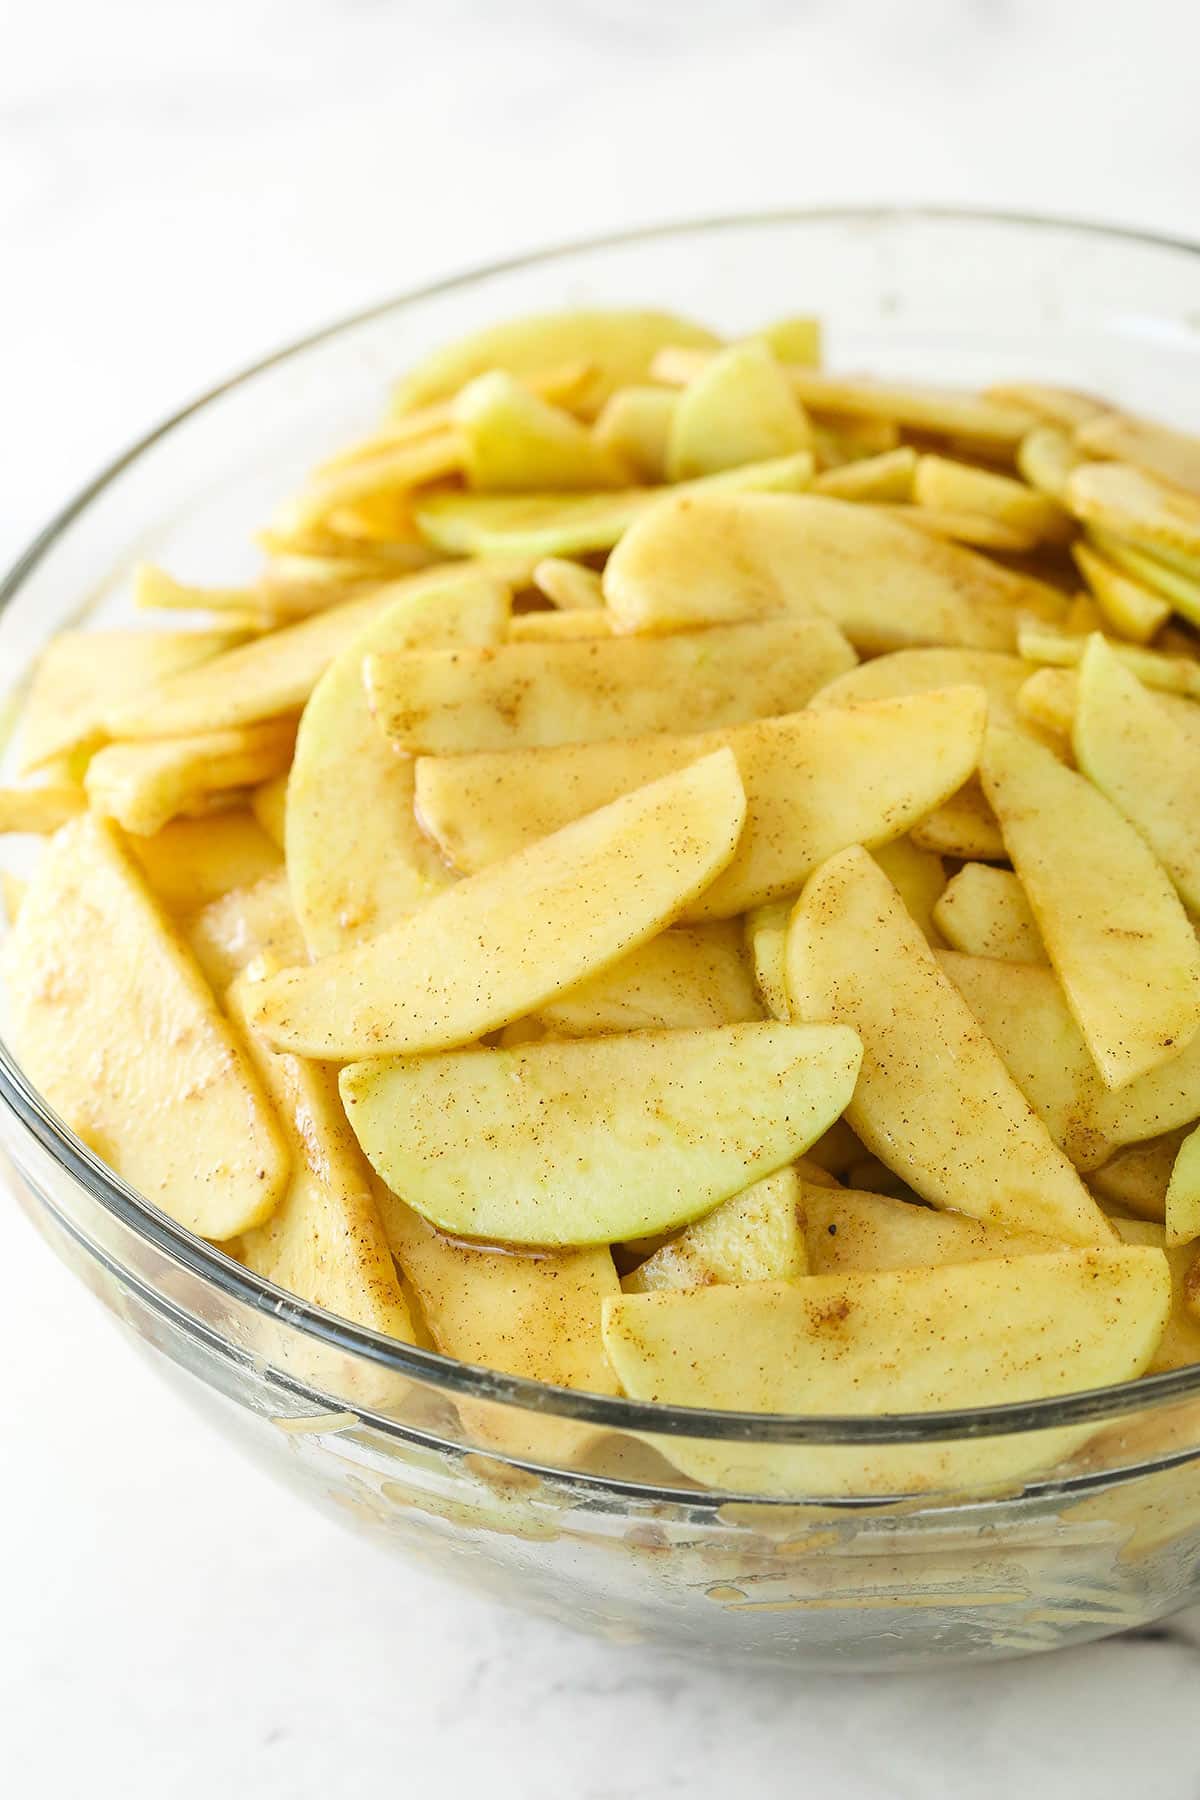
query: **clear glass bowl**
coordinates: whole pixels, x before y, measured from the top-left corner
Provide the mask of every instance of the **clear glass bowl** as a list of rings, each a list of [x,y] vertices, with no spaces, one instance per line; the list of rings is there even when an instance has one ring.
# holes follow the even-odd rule
[[[471,1368],[353,1327],[274,1288],[177,1226],[111,1174],[52,1114],[0,1044],[0,1135],[12,1189],[49,1242],[182,1393],[298,1489],[379,1540],[524,1606],[624,1641],[649,1640],[695,1654],[808,1668],[889,1668],[1018,1654],[1091,1639],[1151,1620],[1200,1597],[1200,1367],[1115,1389],[1015,1408],[921,1417],[811,1419],[678,1411],[557,1390]],[[1185,421],[1200,379],[1200,253],[1191,245],[1055,221],[904,211],[861,211],[715,220],[578,246],[482,271],[385,305],[282,352],[199,401],[118,460],[42,534],[5,584],[0,643],[13,692],[44,639],[70,621],[121,617],[130,565],[146,554],[195,579],[235,579],[253,527],[332,444],[374,423],[393,375],[431,346],[506,315],[582,303],[672,306],[734,334],[786,310],[822,313],[835,366],[979,383],[1032,375],[1080,385]],[[846,1469],[1020,1433],[1040,1473],[1007,1490],[957,1482],[937,1492],[825,1498],[804,1481],[805,1446],[833,1448]],[[731,1476],[725,1491],[704,1491],[675,1472],[670,1448],[687,1437],[722,1453]],[[780,1454],[772,1495],[740,1490],[739,1448],[767,1444]]]

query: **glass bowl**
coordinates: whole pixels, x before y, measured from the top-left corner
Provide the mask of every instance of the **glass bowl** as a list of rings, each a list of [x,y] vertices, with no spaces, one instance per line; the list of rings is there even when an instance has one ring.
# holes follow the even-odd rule
[[[1085,1641],[1149,1621],[1200,1597],[1200,1368],[1027,1406],[914,1417],[812,1419],[674,1410],[559,1390],[467,1366],[352,1326],[273,1287],[175,1224],[109,1172],[52,1114],[0,1043],[0,1136],[11,1188],[41,1232],[179,1391],[299,1490],[379,1541],[521,1605],[622,1641],[651,1641],[693,1654],[806,1668],[892,1668],[1012,1655]],[[120,618],[133,562],[147,554],[192,579],[236,580],[254,528],[322,453],[377,420],[391,377],[431,346],[504,316],[581,303],[674,307],[734,334],[788,310],[823,314],[832,365],[979,384],[1025,375],[1090,387],[1168,417],[1187,413],[1200,376],[1200,253],[1191,245],[1047,219],[869,210],[731,218],[637,233],[498,265],[381,306],[281,352],[193,404],[119,459],[44,531],[4,585],[0,636],[12,701],[40,644],[68,622]],[[1036,1475],[999,1490],[966,1481],[973,1441],[1019,1436]],[[900,1451],[908,1464],[944,1452],[954,1485],[889,1494],[865,1476]],[[690,1483],[670,1459],[681,1438],[698,1441],[729,1473],[720,1492]],[[740,1479],[746,1445],[778,1452],[769,1495]],[[816,1449],[851,1472],[835,1499],[804,1478]]]

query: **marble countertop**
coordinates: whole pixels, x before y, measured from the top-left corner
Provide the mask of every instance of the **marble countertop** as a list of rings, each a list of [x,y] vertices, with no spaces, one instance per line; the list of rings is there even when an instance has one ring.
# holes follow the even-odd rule
[[[675,215],[815,201],[901,199],[1029,207],[1193,233],[1200,127],[1193,91],[1200,18],[1174,0],[915,0],[907,8],[872,0],[705,0],[648,8],[638,0],[441,0],[437,7],[364,0],[208,0],[205,6],[0,0],[6,50],[0,70],[0,376],[6,453],[0,457],[0,562],[119,446],[216,378],[303,330],[433,274],[555,238]],[[1193,1800],[1200,1774],[1190,1713],[1200,1672],[1200,1610],[1139,1635],[1059,1658],[928,1678],[804,1680],[697,1671],[643,1652],[588,1643],[387,1563],[283,1494],[176,1404],[10,1208],[0,1216],[5,1292],[0,1328],[7,1422],[0,1494],[0,1747],[13,1793],[36,1800],[78,1795],[206,1800],[213,1792],[314,1800],[348,1784],[498,1800],[609,1800],[828,1790],[847,1800],[936,1800],[936,1796]],[[395,1599],[364,1625],[355,1596],[385,1583]]]

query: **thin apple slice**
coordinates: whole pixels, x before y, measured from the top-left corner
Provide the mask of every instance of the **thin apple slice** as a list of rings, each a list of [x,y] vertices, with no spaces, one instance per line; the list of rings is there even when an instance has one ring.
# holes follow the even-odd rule
[[[631,527],[609,559],[603,575],[604,595],[621,631],[659,631],[787,612],[828,614],[860,651],[879,653],[917,645],[951,645],[1004,651],[1014,649],[1021,610],[1050,619],[1060,619],[1064,603],[1050,590],[955,545],[940,542],[876,510],[823,496],[713,492],[664,496]]]
[[[594,427],[597,442],[627,462],[640,482],[657,484],[665,482],[667,449],[678,396],[673,390],[647,385],[623,387],[612,394],[599,414]]]
[[[89,760],[85,781],[88,799],[94,811],[117,820],[127,832],[147,836],[157,833],[177,815],[192,810],[213,796],[229,793],[273,777],[290,766],[296,734],[295,718],[265,720],[256,724],[149,741],[108,744]]]
[[[1126,1146],[1088,1176],[1089,1185],[1100,1198],[1126,1214],[1160,1224],[1165,1220],[1166,1195],[1174,1165],[1187,1130],[1177,1128],[1172,1131]]]
[[[651,1029],[686,1029],[745,1022],[762,1017],[742,945],[738,924],[725,921],[665,931],[606,970],[576,985],[539,1009],[536,1018],[552,1035],[573,1037]]]
[[[311,954],[324,956],[377,933],[450,884],[451,875],[417,826],[413,813],[413,764],[382,737],[371,716],[362,679],[363,658],[379,649],[398,650],[445,643],[490,644],[502,640],[509,616],[509,590],[482,572],[472,579],[459,575],[408,591],[381,612],[338,654],[318,682],[302,717],[290,779],[286,823],[287,862],[296,914]]]
[[[710,349],[720,341],[707,329],[663,311],[589,308],[523,317],[482,329],[430,353],[398,382],[393,395],[393,410],[400,415],[452,395],[474,377],[497,368],[520,376],[556,365],[583,361],[593,370],[587,396],[595,407],[616,387],[646,379],[655,354],[668,343]]]
[[[604,1341],[626,1392],[634,1400],[757,1414],[878,1416],[1019,1404],[1134,1379],[1149,1366],[1169,1315],[1172,1294],[1166,1258],[1157,1248],[1112,1245],[926,1268],[816,1275],[793,1282],[770,1282],[621,1296],[603,1303]],[[721,1490],[807,1495],[896,1494],[934,1489],[988,1491],[1052,1467],[1095,1427],[1085,1426],[921,1445],[845,1447],[764,1445],[673,1436],[659,1440],[661,1449],[685,1472]]]
[[[795,397],[786,374],[766,343],[753,340],[733,345],[717,353],[679,395],[672,417],[665,464],[668,481],[681,481],[812,448],[812,430],[804,410]]]
[[[214,1239],[228,1239],[268,1218],[284,1193],[289,1156],[267,1100],[195,963],[154,901],[112,827],[90,815],[65,827],[39,860],[5,949],[12,1042],[31,1080],[88,1147],[148,1199],[190,1230]]]
[[[966,511],[979,515],[1042,542],[1063,542],[1072,532],[1071,518],[1053,499],[1010,477],[938,455],[926,454],[919,458],[914,481],[914,499],[920,507]]]
[[[1150,473],[1125,462],[1085,463],[1072,472],[1067,484],[1066,503],[1078,519],[1153,550],[1178,551],[1189,557],[1200,557],[1200,496],[1173,486]]]
[[[465,1044],[532,1011],[593,973],[597,975],[671,923],[731,860],[745,817],[745,796],[733,754],[726,748],[636,791],[437,897],[380,935],[339,952],[306,969],[287,971],[262,982],[253,1019],[274,1047],[326,1059],[401,1054]]]
[[[291,1157],[292,1178],[272,1218],[242,1234],[238,1255],[246,1266],[292,1293],[346,1319],[411,1343],[414,1326],[385,1233],[369,1170],[348,1125],[338,1093],[336,1073],[330,1066],[271,1051],[250,1022],[248,1000],[262,972],[272,964],[259,960],[236,979],[226,996],[226,1006],[240,1030],[252,1061],[285,1129]]]
[[[1077,1244],[1111,1241],[1108,1223],[1006,1069],[1002,1060],[938,962],[889,881],[865,851],[856,847],[830,859],[810,880],[793,915],[787,943],[787,981],[794,1017],[849,1025],[859,1032],[865,1048],[862,1073],[845,1117],[866,1147],[930,1203],[993,1223]]]
[[[1087,537],[1107,559],[1121,570],[1170,603],[1172,608],[1193,625],[1200,625],[1200,560],[1194,556],[1184,557],[1158,543],[1151,545],[1131,541],[1114,532],[1092,525],[1087,528]]]
[[[1196,1128],[1185,1138],[1178,1151],[1165,1196],[1164,1218],[1166,1242],[1169,1247],[1188,1245],[1200,1236],[1200,1128]]]
[[[560,557],[548,557],[541,560],[532,572],[532,583],[555,607],[567,611],[590,613],[603,609],[604,605],[600,575],[584,564]]]
[[[1200,663],[1193,657],[1167,653],[1108,638],[1107,643],[1113,654],[1147,686],[1158,690],[1200,699]],[[1019,639],[1020,656],[1029,663],[1068,668],[1076,666],[1083,658],[1089,635],[1059,633],[1040,627],[1029,626],[1021,629]]]
[[[87,809],[87,797],[83,788],[71,782],[52,782],[46,784],[24,787],[0,787],[0,833],[51,835]]]
[[[1007,852],[999,825],[977,778],[973,776],[953,795],[912,827],[911,838],[917,847],[929,853],[966,861],[1003,862],[1007,860]]]
[[[1081,664],[1072,740],[1078,766],[1144,839],[1170,877],[1183,901],[1194,912],[1200,912],[1200,742],[1177,725],[1161,702],[1111,652],[1100,635],[1091,636]]]
[[[513,376],[498,370],[476,377],[461,390],[451,411],[463,446],[463,469],[469,487],[480,491],[509,492],[601,489],[626,485],[630,476],[619,460],[598,443],[590,431],[566,410],[538,397]]]
[[[555,643],[613,636],[612,622],[605,608],[599,607],[593,610],[559,611],[540,610],[515,614],[510,621],[508,636],[513,643]]]
[[[957,1213],[938,1211],[885,1195],[848,1189],[805,1186],[802,1207],[811,1274],[940,1266],[1049,1251],[1059,1247],[1051,1240],[1036,1234],[1010,1230]]]
[[[934,919],[945,941],[955,950],[975,956],[1019,962],[1044,963],[1046,959],[1038,927],[1018,878],[1012,872],[969,861],[949,882],[934,908]]]
[[[1020,964],[939,951],[938,960],[996,1048],[1018,1086],[1075,1165],[1085,1171],[1100,1167],[1119,1146],[1144,1140],[1200,1118],[1200,1036],[1176,1057],[1114,1091],[1105,1085],[1069,1007],[1060,982],[1049,965]]]
[[[467,494],[449,491],[418,499],[413,510],[418,529],[427,544],[444,555],[520,555],[534,562],[548,556],[571,556],[609,550],[642,514],[659,502],[661,489],[633,487],[616,490],[575,494],[539,493],[515,496]],[[789,456],[727,470],[678,486],[677,495],[700,495],[714,491],[792,492],[809,486],[815,466],[812,452],[802,451]]]
[[[637,1239],[687,1224],[799,1155],[839,1116],[853,1088],[861,1051],[854,1033],[837,1027],[803,1028],[765,1021],[701,1031],[651,1032],[352,1064],[341,1075],[341,1091],[356,1135],[383,1181],[438,1228],[458,1235],[512,1244],[575,1247]]]
[[[969,684],[981,687],[988,697],[990,720],[1014,724],[1017,720],[1017,696],[1030,671],[1027,664],[1020,656],[994,651],[933,647],[901,650],[871,658],[831,680],[808,703],[813,710],[842,707]]]
[[[795,890],[823,859],[850,844],[878,845],[900,836],[960,786],[975,764],[987,701],[977,688],[963,687],[837,711],[805,712],[692,738],[661,735],[630,741],[428,759],[417,764],[416,801],[419,817],[454,866],[468,873],[487,867],[614,798],[724,745],[735,753],[747,796],[746,828],[728,870],[683,910],[686,919],[728,917]]]
[[[1101,413],[1080,422],[1074,439],[1080,450],[1088,454],[1132,464],[1172,485],[1200,497],[1200,437],[1177,431],[1157,422],[1117,413]]]
[[[1020,734],[992,727],[988,734],[980,770],[985,792],[999,820],[1009,854],[1026,893],[1049,957],[1105,1081],[1115,1089],[1178,1054],[1200,1030],[1200,951],[1194,931],[1162,868],[1137,832],[1088,780],[1066,767],[1049,751]]]
[[[368,594],[328,609],[167,678],[105,717],[105,730],[115,738],[165,737],[229,728],[295,712],[302,708],[329,663],[378,615],[409,595],[444,586],[448,577],[473,582],[482,574],[510,583],[527,579],[534,559],[521,557],[496,560],[470,569],[437,567],[373,588]]]
[[[783,899],[767,902],[751,909],[745,915],[746,943],[752,962],[756,987],[768,1015],[782,1022],[790,1022],[790,1007],[786,985],[785,953],[787,925],[797,897],[793,893]]]
[[[225,892],[181,921],[180,929],[200,967],[215,992],[222,993],[251,962],[260,957],[269,957],[273,966],[284,967],[308,961],[307,950],[292,907],[286,873],[282,868],[250,886]]]
[[[414,755],[445,754],[633,737],[650,732],[689,732],[797,710],[825,682],[853,665],[854,654],[834,625],[818,619],[762,621],[652,638],[603,638],[547,644],[507,643],[495,649],[460,648],[419,653],[373,652],[365,658],[364,677],[376,722],[399,749]]]
[[[984,390],[984,398],[1027,411],[1039,419],[1069,431],[1104,413],[1106,409],[1103,402],[1084,392],[1064,387],[1042,383],[998,383]]]
[[[900,447],[824,470],[814,478],[813,493],[831,498],[862,503],[899,504],[911,501],[918,453],[909,446]]]
[[[1144,644],[1154,637],[1171,616],[1171,606],[1166,600],[1142,583],[1122,571],[1085,543],[1079,542],[1072,545],[1072,555],[1100,609],[1106,624],[1124,639]]]
[[[163,632],[146,630],[74,631],[61,632],[49,642],[39,659],[22,710],[18,738],[18,771],[26,773],[57,757],[94,749],[104,740],[103,721],[108,712],[166,676],[204,662],[241,642],[241,633],[226,631]]]
[[[786,1167],[736,1194],[654,1251],[621,1283],[625,1292],[636,1293],[703,1286],[712,1283],[794,1279],[809,1273],[800,1182],[794,1167]]]
[[[1075,447],[1068,432],[1053,425],[1043,425],[1034,429],[1021,442],[1016,455],[1017,467],[1026,481],[1041,494],[1059,504],[1064,501],[1068,479],[1072,471],[1085,459]]]

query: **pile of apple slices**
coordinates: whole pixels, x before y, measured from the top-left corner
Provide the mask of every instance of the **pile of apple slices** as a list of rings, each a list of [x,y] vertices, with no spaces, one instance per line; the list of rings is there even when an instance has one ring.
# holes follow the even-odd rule
[[[324,464],[262,534],[267,561],[254,582],[209,589],[142,569],[137,602],[183,627],[61,634],[33,672],[17,740],[20,784],[0,791],[0,826],[50,836],[27,880],[6,876],[8,1028],[28,1075],[90,1150],[174,1218],[301,1297],[379,1331],[541,1382],[688,1406],[821,1415],[926,1412],[1046,1398],[1200,1360],[1200,654],[1200,442],[1047,385],[969,393],[822,374],[814,322],[790,319],[733,344],[662,313],[586,313],[520,321],[441,351],[405,380],[381,429]],[[1079,1427],[1047,1434],[863,1451],[662,1438],[663,1453],[687,1478],[774,1493],[874,1493],[1019,1480],[1076,1450]],[[575,1454],[579,1430],[537,1440],[542,1457]],[[503,1449],[534,1455],[490,1422],[472,1422]]]

